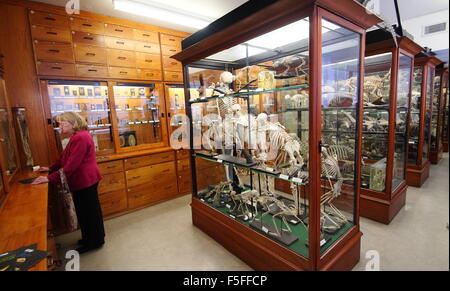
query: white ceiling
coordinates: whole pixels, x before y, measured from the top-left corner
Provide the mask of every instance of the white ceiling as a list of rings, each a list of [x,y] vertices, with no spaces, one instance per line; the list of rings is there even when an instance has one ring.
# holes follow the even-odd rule
[[[152,2],[161,5],[168,10],[181,11],[203,19],[212,21],[226,14],[246,2],[248,0],[136,0],[142,2]],[[184,26],[140,16],[114,10],[112,5],[113,0],[80,0],[81,10],[125,19],[149,24],[192,33],[197,30]],[[401,18],[405,20],[425,15],[444,10],[449,9],[449,4],[448,0],[398,0]],[[373,0],[379,2],[381,15],[390,23],[395,24],[397,23],[394,4],[394,0]],[[65,6],[68,0],[33,0],[36,1],[61,6]]]

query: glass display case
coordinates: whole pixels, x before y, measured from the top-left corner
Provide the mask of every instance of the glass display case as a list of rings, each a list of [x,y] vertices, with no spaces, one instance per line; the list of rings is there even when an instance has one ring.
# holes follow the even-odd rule
[[[75,81],[61,80],[51,80],[47,81],[43,81],[45,88],[44,96],[47,96],[49,121],[52,125],[50,129],[51,136],[55,136],[57,151],[52,154],[53,156],[64,149],[70,139],[60,132],[58,116],[63,113],[71,111],[76,112],[82,116],[86,121],[88,125],[88,129],[93,138],[97,153],[102,154],[110,153],[114,151],[114,142],[111,118],[109,90],[106,82]]]
[[[165,145],[167,140],[167,136],[165,120],[165,108],[164,89],[162,84],[148,83],[127,83],[120,82],[112,84],[114,99],[114,110],[115,121],[117,124],[116,137],[119,142],[118,151],[128,151],[154,147],[159,147]]]
[[[6,92],[6,88],[5,83],[3,78],[3,74],[0,70],[0,167],[2,170],[3,181],[2,185],[5,191],[9,191],[9,185],[17,171],[19,167],[16,150],[15,143],[15,137],[12,125],[12,117],[10,109],[8,103]]]
[[[443,147],[442,138],[443,122],[445,89],[445,85],[448,81],[448,73],[446,69],[442,66],[438,66],[436,70],[436,75],[434,81],[434,86],[433,103],[432,112],[431,135],[431,139],[430,160],[432,164],[438,164],[442,158],[443,154]]]
[[[365,72],[364,84],[363,135],[363,163],[361,177],[361,189],[360,214],[365,217],[388,224],[405,204],[407,187],[406,180],[406,161],[407,155],[409,111],[414,60],[414,56],[424,49],[406,37],[397,37],[395,43],[392,35],[380,30],[367,32],[366,45]]]
[[[449,149],[448,144],[450,132],[449,131],[450,127],[449,126],[449,112],[450,112],[449,108],[450,104],[448,88],[449,81],[448,74],[448,66],[445,73],[443,73],[447,75],[447,78],[443,80],[446,81],[442,84],[443,88],[443,98],[444,102],[443,111],[443,117],[442,136],[443,151],[447,153]]]
[[[416,55],[413,79],[410,118],[410,133],[408,147],[407,185],[419,187],[425,182],[429,175],[430,162],[429,158],[431,134],[432,106],[432,99],[434,92],[434,87],[435,67],[442,62],[434,56],[429,56],[425,53]]]
[[[359,259],[359,240],[360,236],[358,211],[361,152],[362,81],[365,29],[380,20],[354,1],[343,1],[339,4],[368,17],[359,26],[323,9],[317,4],[307,7],[307,1],[298,1],[296,19],[290,18],[268,24],[260,19],[277,11],[276,20],[292,11],[291,2],[283,0],[273,4],[262,3],[257,7],[246,4],[183,41],[183,51],[173,57],[184,63],[186,103],[189,125],[193,188],[192,211],[193,223],[213,237],[256,269],[274,270],[287,269],[296,270],[351,269]],[[337,8],[333,1],[320,1],[328,8]],[[246,34],[241,31],[242,22],[251,30]],[[217,41],[213,46],[206,45],[211,38]],[[239,21],[232,15],[241,15]],[[236,241],[246,241],[237,246]]]

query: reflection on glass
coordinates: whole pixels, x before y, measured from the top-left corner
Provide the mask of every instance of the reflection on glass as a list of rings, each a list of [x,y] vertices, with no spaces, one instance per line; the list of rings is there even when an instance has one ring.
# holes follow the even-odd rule
[[[411,81],[412,60],[410,57],[400,54],[397,87],[396,121],[395,136],[395,141],[394,164],[393,170],[392,193],[394,193],[395,188],[406,179],[406,161],[405,161],[407,146],[407,122],[408,118],[407,113],[408,111]]]
[[[437,148],[438,146],[437,134],[438,126],[439,111],[440,105],[440,97],[441,85],[440,87],[441,81],[441,75],[437,75],[434,79],[434,84],[435,84],[434,88],[432,108],[432,114],[431,135],[431,147],[433,148]]]
[[[308,186],[309,168],[308,154],[309,122],[309,19],[306,18],[283,27],[189,65],[190,100],[192,115],[194,145],[198,146],[196,150],[197,178],[197,197],[205,203],[304,257],[309,258],[308,232],[309,198]],[[329,248],[338,237],[331,235],[326,237],[324,248]],[[257,203],[258,209],[245,204],[251,196]],[[295,149],[291,157],[288,153],[291,149]]]
[[[360,70],[360,46],[361,36],[357,33],[340,27],[333,31],[329,31],[325,28],[335,25],[323,20],[322,36],[323,40],[322,56],[322,144],[326,144],[322,150],[322,163],[321,168],[322,176],[321,217],[321,230],[323,242],[333,241],[343,235],[354,225],[355,199],[357,187],[354,175],[357,149],[357,110],[359,102],[358,86],[360,78],[359,74]],[[343,183],[348,189],[345,194],[341,193]],[[327,248],[321,248],[322,254]],[[341,130],[343,125],[346,130]]]
[[[434,94],[434,68],[430,67],[428,71],[426,89],[427,87],[426,103],[425,120],[424,139],[422,163],[423,165],[428,161],[429,149],[429,143],[431,132],[431,126],[432,110],[431,105],[432,107],[432,98]]]
[[[2,164],[4,165],[3,171],[8,176],[13,174],[17,170],[17,166],[15,152],[13,145],[11,128],[9,120],[8,111],[6,104],[5,86],[4,81],[0,78],[0,144],[2,152],[2,155],[5,159]]]
[[[153,84],[133,84],[121,83],[113,87],[114,94],[116,118],[118,123],[120,144],[121,148],[131,147],[141,145],[147,145],[162,142],[162,130],[160,117],[161,111],[161,100],[160,96],[161,90],[161,85]]]
[[[47,86],[52,118],[57,122],[57,117],[62,113],[70,111],[76,112],[82,116],[87,121],[88,125],[89,131],[93,138],[97,152],[110,151],[114,148],[110,113],[108,91],[108,87],[100,83],[84,82],[60,81],[49,81]],[[70,138],[66,136],[61,136],[61,141],[63,149],[67,144]]]
[[[412,91],[411,104],[410,127],[410,132],[408,154],[408,164],[413,165],[418,165],[418,159],[420,128],[420,114],[422,105],[422,92],[421,94],[422,87],[423,75],[424,67],[420,66],[414,68],[413,82]]]
[[[448,141],[449,128],[449,114],[450,110],[449,109],[449,103],[448,84],[448,75],[447,73],[445,80],[442,84],[443,84],[443,88],[442,93],[444,97],[443,98],[443,99],[445,103],[443,111],[443,127],[442,131],[443,139]]]
[[[364,162],[361,178],[361,184],[363,188],[384,192],[386,187],[386,166],[388,150],[388,142],[389,134],[388,130],[389,120],[390,88],[390,81],[392,61],[392,53],[385,53],[387,54],[376,55],[365,58],[364,95],[363,135],[363,146],[362,150]]]

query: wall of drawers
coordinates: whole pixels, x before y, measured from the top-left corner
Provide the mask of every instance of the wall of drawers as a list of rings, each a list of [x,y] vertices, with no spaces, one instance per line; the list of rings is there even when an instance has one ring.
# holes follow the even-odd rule
[[[29,18],[38,75],[45,76],[56,76],[71,77],[145,80],[175,82],[183,82],[182,67],[181,63],[169,57],[181,51],[181,42],[183,38],[154,31],[149,31],[77,17],[73,17],[29,9]]]

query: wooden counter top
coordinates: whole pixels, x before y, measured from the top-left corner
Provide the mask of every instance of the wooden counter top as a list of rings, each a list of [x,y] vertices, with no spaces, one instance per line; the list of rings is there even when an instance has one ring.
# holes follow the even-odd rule
[[[37,185],[23,184],[16,182],[12,186],[10,191],[0,210],[0,253],[4,253],[22,247],[31,245],[37,243],[37,250],[47,250],[47,226],[48,204],[48,184]],[[18,181],[39,176],[38,172],[25,172],[18,175]],[[38,265],[29,270],[36,271],[47,271],[47,260],[43,259]]]

